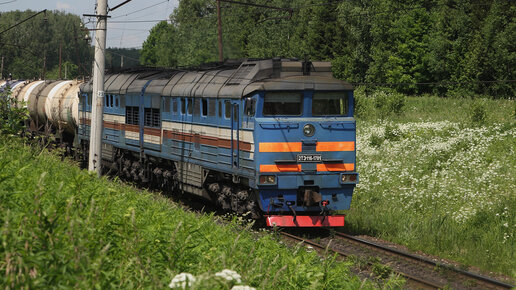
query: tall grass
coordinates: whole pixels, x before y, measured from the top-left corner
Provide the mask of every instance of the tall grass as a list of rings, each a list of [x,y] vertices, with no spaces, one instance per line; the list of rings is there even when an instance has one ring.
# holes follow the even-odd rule
[[[374,111],[357,119],[357,165],[361,178],[347,218],[347,227],[353,231],[372,234],[424,251],[488,270],[495,271],[516,277],[516,123],[513,117],[514,101],[502,100],[484,100],[480,102],[467,99],[446,99],[433,97],[407,98],[405,109],[401,114],[391,114],[381,122]],[[363,102],[374,102],[374,97]]]
[[[220,226],[214,216],[189,213],[166,198],[137,190],[117,182],[104,179],[98,179],[44,151],[39,151],[24,145],[18,140],[0,136],[0,285],[8,289],[31,288],[82,288],[86,289],[131,288],[166,288],[177,273],[188,272],[197,276],[201,283],[196,287],[207,289],[229,289],[233,284],[214,274],[224,269],[236,270],[242,277],[242,283],[259,288],[278,289],[325,288],[359,288],[363,282],[349,272],[349,264],[337,262],[331,257],[323,259],[301,247],[290,249],[281,244],[270,234],[254,234],[243,229],[236,220],[225,226]]]

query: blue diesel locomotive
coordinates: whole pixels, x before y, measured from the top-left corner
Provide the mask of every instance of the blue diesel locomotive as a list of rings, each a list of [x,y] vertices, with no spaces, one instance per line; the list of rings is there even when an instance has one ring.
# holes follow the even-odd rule
[[[255,218],[265,217],[268,226],[294,227],[344,226],[344,215],[337,215],[334,211],[349,209],[354,188],[357,182],[355,142],[356,138],[356,125],[353,116],[353,89],[351,85],[332,77],[330,64],[326,62],[306,62],[284,59],[240,61],[217,67],[190,71],[141,70],[105,76],[102,158],[103,169],[133,181],[165,189],[177,189],[200,196],[226,209],[242,214],[249,213]],[[92,82],[81,85],[76,142],[88,153],[92,105]]]

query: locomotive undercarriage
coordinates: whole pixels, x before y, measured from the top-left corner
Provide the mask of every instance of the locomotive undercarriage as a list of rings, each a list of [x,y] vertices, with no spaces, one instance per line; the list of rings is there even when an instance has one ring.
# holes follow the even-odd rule
[[[191,166],[198,166],[185,162],[177,162],[147,155],[140,156],[137,152],[116,148],[110,145],[103,148],[103,165],[102,174],[116,176],[124,180],[136,183],[144,187],[164,192],[169,194],[186,193],[198,196],[214,204],[224,211],[231,212],[257,219],[262,216],[257,203],[257,196],[254,190],[245,184],[242,179],[237,179],[230,174],[202,168],[201,180],[197,183],[186,177],[189,171],[185,169]],[[82,145],[83,151],[83,160],[87,161],[89,144],[85,141]]]

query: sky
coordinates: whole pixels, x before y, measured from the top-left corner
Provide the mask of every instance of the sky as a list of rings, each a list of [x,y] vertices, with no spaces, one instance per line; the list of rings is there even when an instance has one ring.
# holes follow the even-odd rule
[[[108,25],[106,47],[134,48],[140,48],[149,34],[149,30],[158,22],[152,20],[166,20],[173,11],[178,5],[178,0],[134,0],[107,14],[111,16],[108,20]],[[94,23],[95,19],[83,17],[82,14],[94,14],[96,0],[0,0],[0,12],[19,10],[23,11],[29,9],[35,11],[40,11],[44,9],[51,10],[57,10],[79,15],[88,28],[94,28]],[[108,7],[114,7],[126,0],[108,0]],[[89,35],[93,38],[93,31]]]

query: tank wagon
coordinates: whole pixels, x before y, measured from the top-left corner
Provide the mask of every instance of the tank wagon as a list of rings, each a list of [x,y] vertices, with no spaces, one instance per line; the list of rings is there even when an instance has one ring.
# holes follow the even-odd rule
[[[40,80],[38,81],[17,81],[15,85],[11,87],[11,98],[16,99],[19,106],[27,107],[30,115],[30,122],[29,126],[30,130],[34,132],[41,131],[47,134],[52,133],[60,139],[72,144],[76,134],[78,123],[78,106],[80,85],[84,82],[78,81],[44,81]]]
[[[356,128],[353,116],[353,89],[351,85],[332,77],[330,64],[326,62],[303,62],[285,59],[269,59],[235,62],[212,68],[189,71],[138,70],[105,76],[102,154],[103,170],[132,181],[167,190],[176,189],[200,196],[227,210],[242,214],[249,213],[255,218],[265,218],[267,226],[298,227],[344,226],[344,215],[334,213],[339,210],[349,209],[353,191],[358,181],[355,150]],[[89,147],[92,105],[92,83],[38,81],[26,84],[13,91],[17,98],[26,101],[35,127],[48,123],[73,140],[74,146],[82,147],[86,161]]]

